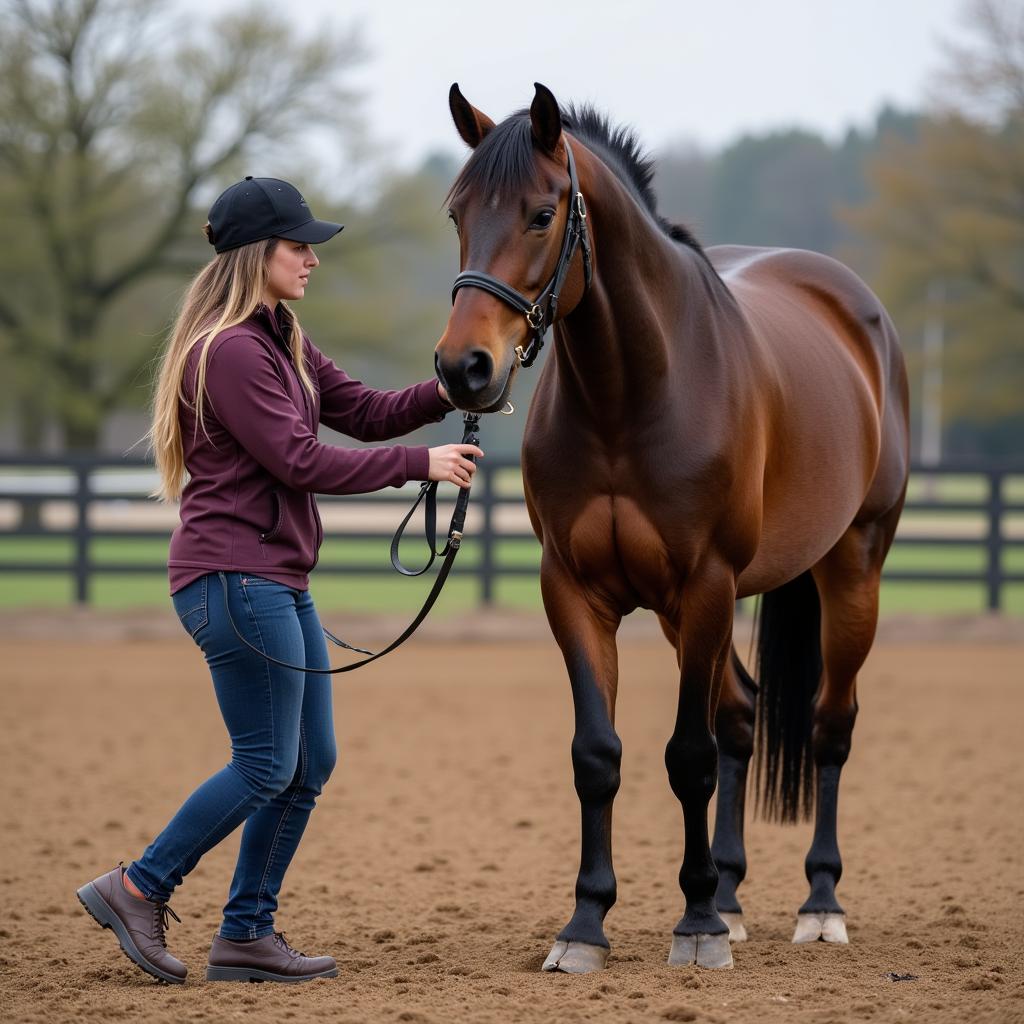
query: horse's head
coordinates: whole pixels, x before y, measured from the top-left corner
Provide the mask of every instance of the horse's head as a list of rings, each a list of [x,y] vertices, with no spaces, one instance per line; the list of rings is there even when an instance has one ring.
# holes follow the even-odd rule
[[[455,283],[452,313],[435,353],[435,368],[452,401],[463,410],[494,411],[505,405],[518,364],[531,365],[550,322],[574,308],[585,292],[589,276],[589,242],[573,157],[563,132],[562,116],[556,99],[545,86],[538,84],[532,106],[498,125],[471,105],[454,84],[449,93],[450,110],[461,138],[474,150],[449,192],[449,212],[459,234],[461,272]]]

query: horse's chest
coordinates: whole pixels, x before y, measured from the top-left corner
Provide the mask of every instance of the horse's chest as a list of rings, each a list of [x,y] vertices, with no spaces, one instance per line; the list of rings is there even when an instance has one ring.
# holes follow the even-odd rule
[[[570,564],[584,585],[591,584],[630,603],[656,608],[672,590],[678,574],[664,538],[657,525],[633,499],[619,495],[603,495],[592,498],[580,508],[568,527],[566,541]]]

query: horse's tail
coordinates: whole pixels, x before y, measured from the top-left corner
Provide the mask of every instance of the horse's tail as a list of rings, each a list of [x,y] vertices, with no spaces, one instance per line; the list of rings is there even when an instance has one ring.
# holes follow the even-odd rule
[[[757,635],[756,788],[759,795],[758,806],[762,818],[788,823],[808,819],[813,815],[814,783],[811,742],[812,702],[822,673],[819,596],[809,570],[761,598]]]

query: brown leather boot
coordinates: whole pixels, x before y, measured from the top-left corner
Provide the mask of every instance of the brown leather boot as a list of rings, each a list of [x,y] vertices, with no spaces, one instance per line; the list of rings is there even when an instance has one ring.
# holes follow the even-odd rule
[[[251,942],[237,942],[215,935],[210,953],[206,979],[217,981],[248,981],[255,982],[270,981],[292,983],[338,976],[336,961],[330,956],[308,957],[289,946],[283,933],[275,933]]]
[[[144,971],[166,983],[181,984],[185,980],[187,968],[167,951],[164,934],[168,923],[168,915],[180,923],[179,919],[166,903],[140,899],[125,890],[122,878],[124,868],[120,865],[111,871],[86,884],[77,891],[78,898],[89,913],[102,927],[113,929],[125,954]]]

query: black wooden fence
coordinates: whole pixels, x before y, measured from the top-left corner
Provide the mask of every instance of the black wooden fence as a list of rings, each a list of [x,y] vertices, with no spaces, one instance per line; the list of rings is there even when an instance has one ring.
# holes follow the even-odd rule
[[[9,542],[0,547],[0,586],[4,574],[70,574],[74,579],[76,601],[88,604],[92,577],[98,574],[150,574],[166,572],[165,563],[96,562],[91,555],[91,542],[100,538],[168,540],[168,528],[99,528],[91,525],[91,509],[117,502],[144,502],[155,481],[151,463],[141,458],[89,456],[63,457],[0,455],[0,539],[71,538],[74,551],[70,561],[32,560],[11,556]],[[1024,464],[961,463],[913,467],[911,497],[906,506],[905,523],[918,513],[960,514],[969,518],[968,529],[900,531],[896,545],[984,549],[984,568],[980,571],[886,569],[885,579],[913,582],[984,584],[988,609],[1000,610],[1006,584],[1024,582],[1024,573],[1007,569],[1005,554],[1013,547],[1024,548],[1024,529],[1007,530],[1012,516],[1021,521],[1024,510]],[[467,532],[477,549],[477,558],[456,563],[455,573],[477,577],[481,604],[492,604],[499,577],[537,574],[537,566],[500,560],[500,542],[534,539],[525,523],[517,460],[489,457],[476,475],[471,504],[477,523]],[[325,540],[372,540],[389,538],[413,493],[391,491],[351,498],[321,497],[319,503],[328,509],[333,502],[355,501],[372,511],[370,527],[343,531],[325,530]],[[390,564],[321,560],[317,573],[390,574]],[[47,525],[41,509],[54,503],[71,509],[69,526]],[[499,528],[500,508],[519,510],[514,527]],[[953,495],[946,494],[949,479],[980,481],[984,486],[953,487]],[[969,526],[983,517],[985,526],[981,533]],[[1020,493],[1007,497],[1010,480]]]

